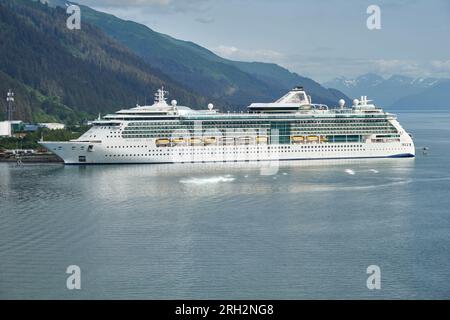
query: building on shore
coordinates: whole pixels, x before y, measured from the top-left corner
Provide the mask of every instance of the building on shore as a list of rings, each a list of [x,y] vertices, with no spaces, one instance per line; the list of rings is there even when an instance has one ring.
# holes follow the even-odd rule
[[[14,120],[12,121],[4,121],[0,122],[0,137],[11,137],[15,136],[17,137],[25,135],[26,133],[35,132],[41,128],[45,128],[51,130],[61,130],[65,129],[65,124],[59,123],[38,123],[40,124],[25,123],[20,120]]]
[[[38,131],[40,127],[38,126],[40,125],[34,124],[25,124],[24,131],[27,132],[34,132]]]
[[[6,155],[29,155],[36,154],[36,150],[30,149],[8,149],[3,151],[3,153]]]
[[[10,121],[3,121],[1,122],[0,123],[0,137],[11,137],[12,135],[12,127]]]
[[[14,136],[14,133],[24,131],[25,125],[22,120],[13,120],[11,121],[6,121],[0,122],[0,136],[5,137],[10,137]]]
[[[39,127],[44,128],[46,128],[50,130],[61,130],[65,129],[65,125],[61,123],[38,123]]]

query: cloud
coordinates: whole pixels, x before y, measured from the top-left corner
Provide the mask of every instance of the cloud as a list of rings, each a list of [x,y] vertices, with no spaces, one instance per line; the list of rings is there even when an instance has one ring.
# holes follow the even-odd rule
[[[277,62],[282,60],[284,56],[282,53],[272,50],[263,50],[265,49],[252,50],[242,49],[232,46],[221,45],[211,50],[220,56],[226,58],[235,60],[250,61]]]
[[[433,60],[432,62],[431,60],[431,65],[434,69],[435,72],[446,72],[450,73],[450,60]]]
[[[423,65],[419,61],[411,60],[405,60],[391,59],[389,60],[385,59],[373,60],[372,64],[378,73],[386,74],[394,72],[405,75],[411,75],[423,73],[425,70]]]
[[[194,20],[196,21],[203,24],[208,24],[214,22],[214,18],[210,17],[199,17]]]
[[[402,59],[373,59],[342,57],[318,56],[306,54],[287,54],[276,51],[260,49],[250,50],[238,48],[234,46],[228,46],[222,45],[211,50],[218,55],[233,60],[271,62],[276,63],[303,76],[306,76],[322,82],[336,77],[343,76],[352,78],[367,73],[375,73],[385,77],[396,75],[400,75],[409,76],[414,78],[423,77],[450,78],[450,60],[424,60]]]
[[[450,60],[447,42],[441,40],[448,34],[450,7],[450,0],[433,0],[431,5],[421,0],[380,0],[376,2],[383,10],[383,29],[390,32],[369,33],[365,27],[366,5],[357,0],[353,0],[343,3],[337,0],[327,0],[319,3],[303,1],[286,1],[284,14],[279,18],[273,14],[275,6],[271,0],[251,0],[244,6],[242,1],[234,0],[221,1],[201,0],[73,0],[116,15],[124,19],[140,22],[160,32],[166,33],[177,38],[193,41],[207,47],[219,55],[234,60],[272,62],[319,81],[325,81],[338,76],[355,77],[365,73],[371,72],[386,76],[397,74],[415,77],[450,77]],[[305,15],[300,21],[296,15],[292,20],[291,13],[306,11],[316,13],[323,11],[331,18],[319,23]],[[347,50],[354,47],[356,43],[368,43],[364,50]],[[306,33],[298,38],[298,30],[305,29],[309,26],[315,26]],[[415,23],[410,17],[421,17],[422,24]],[[437,48],[441,50],[427,50],[423,48]],[[271,22],[267,25],[267,16]],[[438,15],[440,18],[429,18]]]
[[[429,61],[413,60],[375,60],[374,63],[376,71],[381,74],[398,74],[410,76],[415,77],[450,77],[450,60],[433,60]]]
[[[289,55],[284,58],[281,64],[289,69],[299,74],[313,78],[315,80],[322,82],[338,77],[343,76],[347,78],[354,78],[363,74],[370,73],[374,73],[385,77],[389,77],[393,75],[401,75],[415,78],[422,77],[445,78],[450,78],[450,60],[425,60],[403,59],[370,59],[342,57],[321,57],[305,55]]]

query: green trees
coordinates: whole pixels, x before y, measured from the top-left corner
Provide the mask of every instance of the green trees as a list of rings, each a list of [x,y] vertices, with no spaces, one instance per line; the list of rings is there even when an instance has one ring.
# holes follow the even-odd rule
[[[0,149],[37,149],[41,146],[37,143],[41,138],[41,136],[44,140],[59,141],[66,141],[80,137],[84,132],[88,130],[88,126],[70,126],[63,130],[55,130],[41,129],[35,132],[29,133],[22,138],[11,137],[9,138],[0,138]]]
[[[93,118],[99,113],[111,112],[121,108],[133,106],[138,100],[142,101],[153,96],[154,91],[163,84],[178,101],[198,105],[205,105],[209,102],[206,98],[187,90],[147,64],[133,53],[107,36],[102,31],[84,21],[81,30],[70,30],[66,28],[67,15],[62,8],[51,8],[40,3],[27,0],[1,0],[0,5],[0,76],[0,95],[10,88],[14,90],[17,98],[15,118],[27,121],[35,121],[43,118],[66,123],[79,123],[88,118]]]

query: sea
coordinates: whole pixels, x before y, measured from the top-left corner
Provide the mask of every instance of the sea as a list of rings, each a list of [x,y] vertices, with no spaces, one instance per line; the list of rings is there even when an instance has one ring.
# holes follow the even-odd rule
[[[0,163],[0,299],[450,299],[450,108],[402,108],[388,111],[397,113],[401,124],[414,136],[417,152],[416,159],[341,160],[282,163],[270,173],[254,164],[238,164],[65,166],[61,164],[22,164]]]

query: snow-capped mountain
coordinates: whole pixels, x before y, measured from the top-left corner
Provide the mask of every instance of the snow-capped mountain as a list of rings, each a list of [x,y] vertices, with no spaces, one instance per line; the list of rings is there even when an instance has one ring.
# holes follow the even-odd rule
[[[441,79],[435,83],[430,85],[429,87],[416,93],[400,98],[392,104],[393,106],[402,107],[406,106],[411,107],[450,107],[450,79]]]
[[[397,105],[398,101],[406,101],[409,99],[402,99],[410,96],[417,95],[431,88],[438,87],[442,83],[447,81],[447,79],[429,78],[415,78],[399,75],[394,75],[386,79],[378,75],[370,73],[358,77],[354,79],[350,79],[343,77],[336,78],[323,84],[326,87],[330,87],[335,88],[343,92],[350,97],[355,98],[365,95],[374,100],[378,105],[388,106]]]

